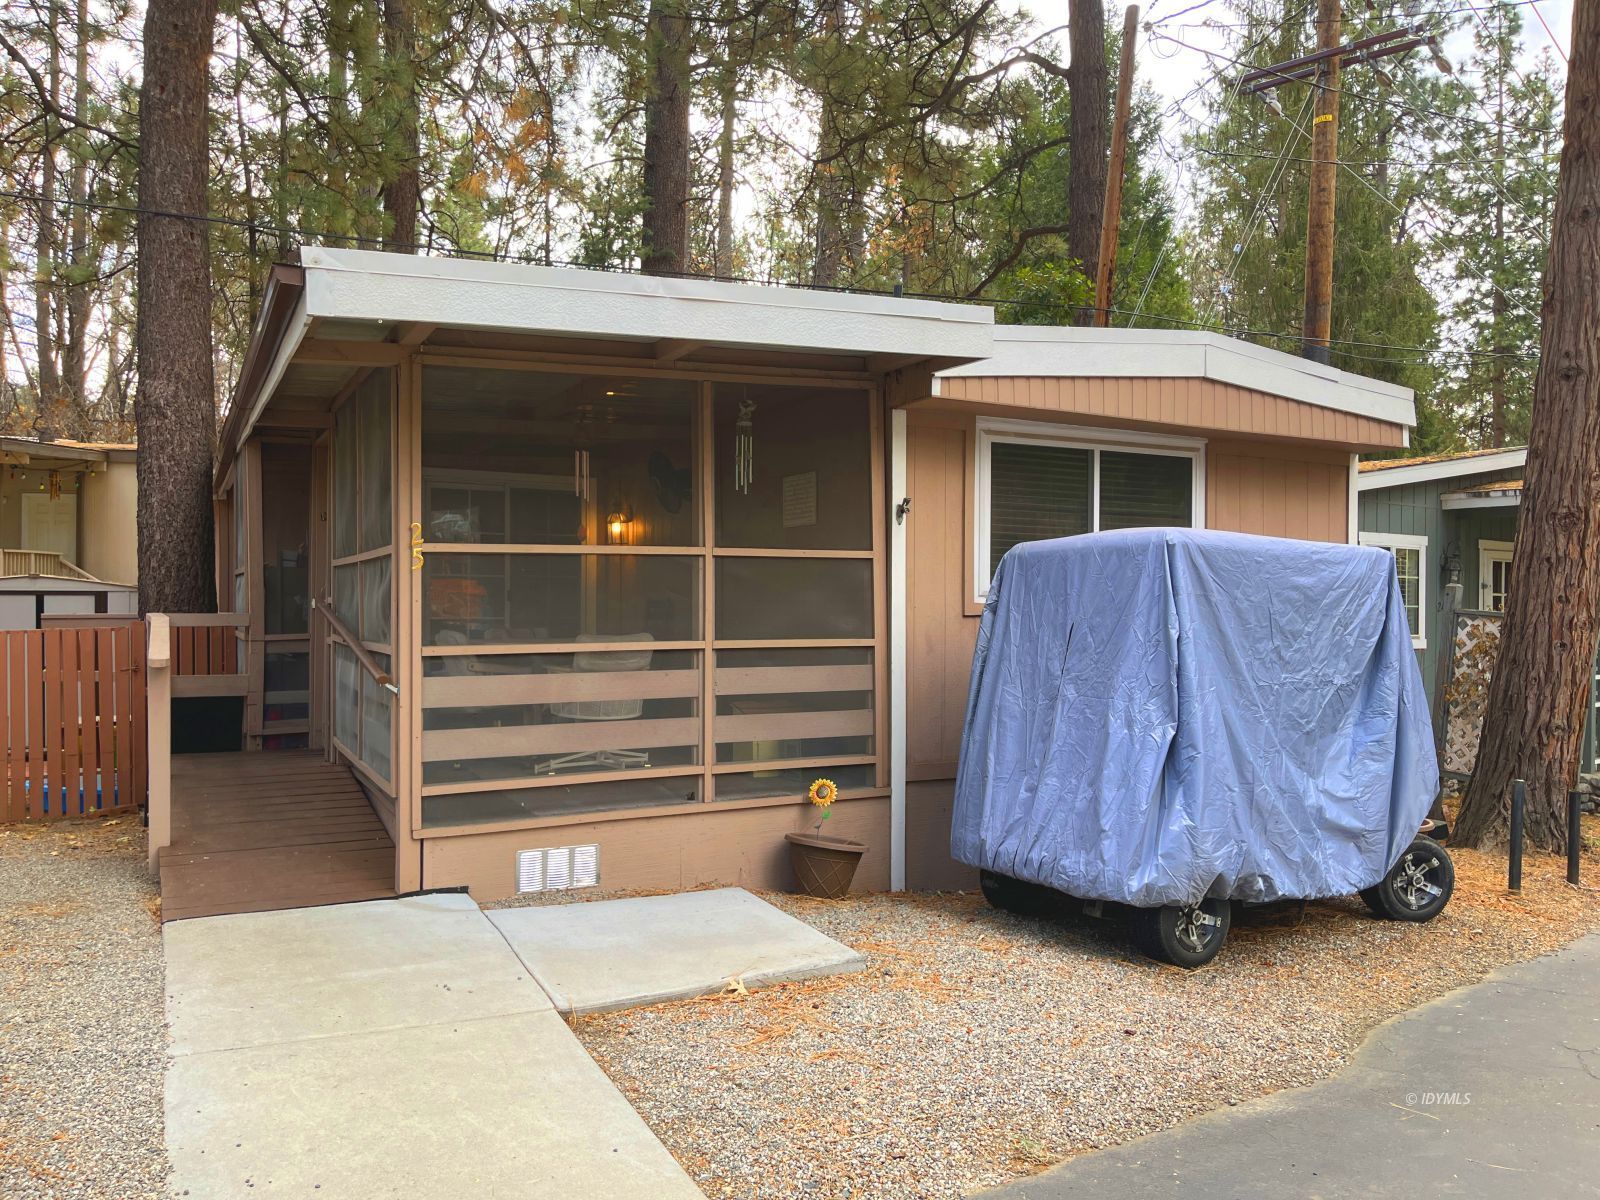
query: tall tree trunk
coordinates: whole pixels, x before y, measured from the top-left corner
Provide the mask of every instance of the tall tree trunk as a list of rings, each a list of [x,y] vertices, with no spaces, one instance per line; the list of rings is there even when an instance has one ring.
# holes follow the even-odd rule
[[[56,200],[58,165],[56,140],[60,133],[60,123],[47,112],[42,119],[43,140],[35,243],[36,275],[34,288],[36,369],[36,409],[33,429],[39,437],[49,439],[60,435],[61,384],[56,336],[55,305],[57,290],[58,216]],[[51,103],[59,108],[60,88],[59,8],[51,3],[47,28],[49,47],[48,82]]]
[[[91,295],[89,251],[88,156],[80,151],[73,153],[68,186],[71,203],[68,219],[69,260],[74,271],[65,296],[66,340],[63,350],[62,387],[65,403],[71,409],[76,435],[86,439],[94,435],[92,407],[88,395],[86,368]],[[80,122],[87,122],[91,81],[89,75],[88,0],[77,0],[75,13],[74,116]]]
[[[392,89],[394,153],[399,160],[383,188],[382,197],[387,227],[387,249],[414,254],[420,199],[419,164],[420,160],[419,121],[415,51],[415,22],[411,0],[383,0],[383,34],[388,78]]]
[[[1514,545],[1515,579],[1509,594],[1477,759],[1454,835],[1461,844],[1482,848],[1506,837],[1511,780],[1522,777],[1528,784],[1527,835],[1533,846],[1556,851],[1565,849],[1565,793],[1575,780],[1596,651],[1600,594],[1600,382],[1600,3],[1575,5],[1562,156],[1545,278],[1540,349],[1522,507]]]
[[[735,166],[734,155],[737,115],[737,72],[729,46],[720,83],[721,117],[718,146],[718,213],[714,273],[717,278],[731,278],[733,271],[733,198],[735,186]]]
[[[1097,273],[1107,167],[1108,140],[1107,127],[1109,95],[1104,0],[1069,0],[1069,37],[1070,59],[1066,74],[1070,105],[1070,170],[1067,201],[1067,251],[1092,281]],[[1075,323],[1090,324],[1093,310],[1084,309],[1075,313]]]
[[[839,156],[840,139],[838,126],[842,115],[831,94],[832,71],[825,73],[824,86],[831,90],[824,92],[820,113],[816,173],[816,228],[813,261],[812,284],[826,288],[837,285],[844,260],[845,238],[843,226],[847,201],[843,162]],[[840,31],[844,25],[843,0],[824,0],[822,11],[824,33],[830,58],[838,56]]]
[[[215,409],[213,374],[208,226],[201,220],[151,215],[155,212],[203,215],[207,210],[207,109],[209,68],[217,0],[148,0],[143,31],[144,73],[140,94],[137,255],[137,346],[138,380],[135,411],[141,449],[137,461],[140,610],[203,613],[214,606],[212,480]]]
[[[647,21],[648,92],[645,105],[643,246],[641,267],[649,274],[681,274],[689,270],[688,234],[689,149],[690,145],[689,25],[681,0],[651,0]]]

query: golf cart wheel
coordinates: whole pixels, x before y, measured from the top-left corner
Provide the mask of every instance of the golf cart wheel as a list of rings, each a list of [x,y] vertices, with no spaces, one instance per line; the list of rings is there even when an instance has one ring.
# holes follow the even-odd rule
[[[1430,920],[1443,910],[1453,892],[1454,876],[1453,863],[1447,851],[1431,838],[1417,837],[1380,883],[1361,892],[1361,896],[1375,914],[1395,920],[1421,922]]]
[[[1042,916],[1050,912],[1057,902],[1056,894],[1042,886],[987,870],[980,870],[980,885],[987,902],[995,908],[1020,916]]]
[[[1136,910],[1134,917],[1134,933],[1137,947],[1150,957],[1186,968],[1195,968],[1210,962],[1221,951],[1231,924],[1231,902],[1225,899],[1206,899],[1195,905],[1181,906],[1174,905]]]

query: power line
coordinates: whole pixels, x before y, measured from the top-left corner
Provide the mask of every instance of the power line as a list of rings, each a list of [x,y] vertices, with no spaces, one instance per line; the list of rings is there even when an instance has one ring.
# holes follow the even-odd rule
[[[823,285],[746,277],[715,277],[685,272],[662,273],[666,277],[736,283],[827,293],[844,293],[991,306],[1044,309],[1069,315],[1085,307],[1080,304],[1011,297],[974,297],[937,293]],[[87,200],[64,202],[134,214],[295,235],[305,240],[329,235],[339,240],[376,245],[375,239],[361,239],[345,234],[326,235],[315,231],[222,217]],[[552,266],[616,274],[643,274],[642,268],[555,260],[545,264],[531,256],[435,247],[416,247],[441,257],[468,257],[481,260]],[[1486,359],[1499,358],[1531,360],[1538,356],[1533,353],[1459,350],[1333,338],[1333,345],[1396,352]],[[1257,337],[1298,344],[1304,340],[1301,335],[1162,315],[1149,314],[1148,320],[1204,331],[1220,332],[1237,337]],[[0,198],[41,203],[41,195],[11,190],[0,190]],[[1109,311],[1132,318],[1140,316],[1141,312],[1113,305]],[[1390,362],[1394,360],[1340,351],[1349,357]]]
[[[1501,123],[1416,106],[1394,99],[1340,87],[1333,87],[1317,82],[1315,78],[1295,78],[1270,68],[1263,68],[1221,52],[1194,45],[1152,28],[1150,34],[1188,49],[1239,67],[1280,76],[1285,82],[1303,84],[1313,90],[1387,106],[1418,115],[1490,128],[1498,127],[1526,134],[1550,136],[1554,131],[1545,128],[1525,126],[1509,122]]]

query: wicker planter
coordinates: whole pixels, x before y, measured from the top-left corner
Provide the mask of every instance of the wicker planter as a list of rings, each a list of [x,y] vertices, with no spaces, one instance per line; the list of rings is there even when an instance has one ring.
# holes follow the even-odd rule
[[[812,833],[787,833],[786,840],[789,844],[792,864],[802,888],[808,895],[836,900],[847,893],[861,857],[868,848],[865,844],[847,838],[829,837]]]

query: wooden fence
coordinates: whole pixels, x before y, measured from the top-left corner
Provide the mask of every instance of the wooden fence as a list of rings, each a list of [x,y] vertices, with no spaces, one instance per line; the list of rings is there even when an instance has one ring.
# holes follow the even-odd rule
[[[0,786],[0,821],[40,821],[134,809],[145,803],[147,782],[145,639],[142,625],[119,624],[113,627],[51,628],[0,633],[0,683],[5,715],[0,725],[4,757]]]

